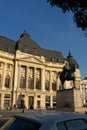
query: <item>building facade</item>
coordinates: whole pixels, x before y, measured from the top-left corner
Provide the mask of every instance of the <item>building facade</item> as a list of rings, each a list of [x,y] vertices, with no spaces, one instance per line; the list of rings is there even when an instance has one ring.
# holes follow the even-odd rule
[[[28,109],[32,104],[34,109],[44,109],[48,107],[52,108],[56,106],[56,91],[57,89],[58,91],[60,82],[57,77],[58,72],[61,71],[65,63],[66,59],[63,57],[61,52],[43,49],[34,41],[30,38],[29,34],[25,31],[24,32],[20,37],[18,41],[14,41],[9,39],[5,37],[0,36],[0,109],[12,109],[13,107],[22,108],[26,108]],[[80,75],[80,71],[78,68],[75,73],[78,74],[77,79],[76,81],[80,83],[81,76]],[[77,65],[77,63],[75,60],[75,64]]]
[[[81,80],[81,89],[83,102],[83,106],[86,107],[87,107],[87,77]]]

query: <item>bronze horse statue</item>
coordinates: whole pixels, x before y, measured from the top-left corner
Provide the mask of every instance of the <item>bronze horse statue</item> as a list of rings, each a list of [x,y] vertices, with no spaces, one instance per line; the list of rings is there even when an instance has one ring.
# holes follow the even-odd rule
[[[74,88],[75,86],[75,77],[74,73],[76,68],[74,64],[73,65],[69,65],[69,63],[67,68],[66,64],[63,68],[63,71],[62,72],[58,72],[58,76],[60,79],[61,83],[62,87],[61,85],[62,89],[64,89],[64,84],[66,80],[68,81],[72,80],[73,82],[74,87],[73,85]]]

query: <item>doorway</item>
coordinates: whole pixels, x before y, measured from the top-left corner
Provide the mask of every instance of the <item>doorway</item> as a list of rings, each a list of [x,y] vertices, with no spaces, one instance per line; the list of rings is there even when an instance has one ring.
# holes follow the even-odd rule
[[[34,106],[34,97],[33,96],[29,96],[28,99],[28,107],[30,108],[31,105]]]

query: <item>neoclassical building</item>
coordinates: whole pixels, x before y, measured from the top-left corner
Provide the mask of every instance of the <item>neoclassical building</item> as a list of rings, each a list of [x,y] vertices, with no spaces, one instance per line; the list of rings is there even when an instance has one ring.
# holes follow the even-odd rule
[[[82,93],[83,105],[87,107],[87,77],[85,77],[85,78],[81,80],[81,89]]]
[[[45,109],[48,105],[51,109],[52,108],[56,106],[56,92],[59,88],[60,81],[57,79],[57,75],[60,70],[61,72],[66,60],[63,56],[61,52],[56,51],[52,50],[47,50],[40,47],[36,42],[32,40],[29,34],[25,31],[24,32],[20,37],[18,41],[14,41],[2,36],[0,36],[0,109],[8,109],[12,108],[16,105],[17,108],[21,108],[25,107],[29,109],[30,105],[33,105],[34,109]],[[81,76],[80,75],[80,71],[78,68],[76,71],[76,82],[80,83]],[[77,65],[77,63],[69,53],[69,56],[76,65]]]

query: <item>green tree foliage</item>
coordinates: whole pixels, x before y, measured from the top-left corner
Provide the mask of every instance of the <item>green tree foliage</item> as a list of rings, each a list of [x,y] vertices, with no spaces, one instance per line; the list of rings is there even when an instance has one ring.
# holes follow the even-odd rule
[[[85,31],[87,30],[87,0],[47,0],[47,2],[49,2],[52,7],[56,6],[62,9],[63,13],[66,13],[68,11],[69,13],[69,11],[73,12],[73,15],[74,13],[73,19],[77,26],[78,27]]]

